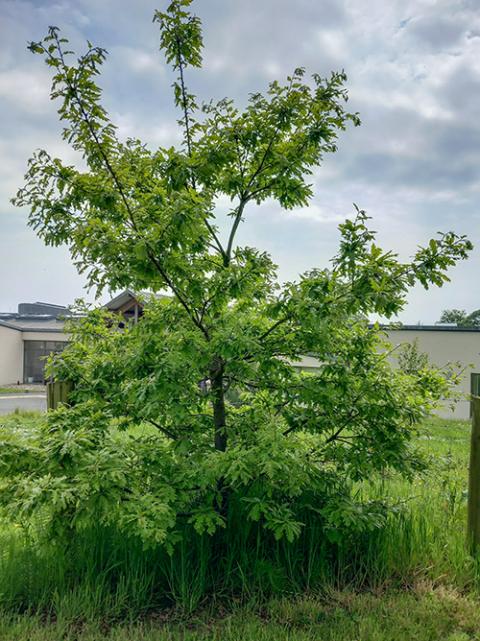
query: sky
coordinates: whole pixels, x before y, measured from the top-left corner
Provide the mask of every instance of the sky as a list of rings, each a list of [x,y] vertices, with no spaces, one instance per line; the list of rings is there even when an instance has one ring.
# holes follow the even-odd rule
[[[440,230],[467,234],[475,246],[470,259],[450,271],[451,282],[441,289],[414,288],[399,319],[406,323],[435,323],[444,308],[479,309],[478,287],[480,266],[480,0],[237,0],[195,0],[193,10],[202,18],[205,44],[203,68],[187,75],[187,83],[202,101],[230,96],[242,107],[251,92],[264,90],[273,79],[282,80],[298,66],[325,76],[333,70],[346,70],[350,111],[358,111],[363,124],[340,134],[337,154],[328,154],[312,178],[315,194],[309,207],[286,212],[272,201],[251,209],[240,229],[239,242],[269,251],[278,265],[281,280],[293,279],[311,267],[326,267],[338,248],[338,224],[353,212],[353,203],[368,211],[381,246],[396,252],[405,260]],[[49,100],[50,72],[40,58],[26,51],[27,42],[41,39],[50,24],[60,27],[78,53],[89,40],[110,52],[100,80],[104,102],[122,137],[136,136],[152,147],[179,144],[180,138],[171,96],[172,76],[158,49],[158,26],[152,23],[153,11],[167,6],[165,0],[0,0],[0,311],[14,311],[19,302],[42,301],[69,305],[79,296],[93,302],[96,292],[86,291],[66,248],[47,248],[27,225],[28,211],[12,207],[10,199],[22,184],[27,161],[34,149],[43,148],[69,162],[76,158],[63,142],[55,105]]]

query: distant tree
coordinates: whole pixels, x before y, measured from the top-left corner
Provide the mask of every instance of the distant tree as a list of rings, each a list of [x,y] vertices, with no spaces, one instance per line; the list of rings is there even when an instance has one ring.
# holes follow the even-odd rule
[[[439,322],[442,323],[448,323],[463,327],[480,327],[480,310],[475,310],[469,314],[464,310],[452,309],[443,311]]]
[[[308,519],[320,519],[329,536],[378,526],[381,506],[356,500],[351,485],[390,467],[409,477],[419,462],[409,443],[416,427],[452,385],[438,368],[425,368],[410,374],[391,367],[382,350],[382,329],[369,327],[368,314],[391,317],[403,308],[408,290],[418,282],[426,288],[447,281],[446,270],[469,253],[471,242],[448,231],[419,249],[408,263],[378,247],[364,211],[356,208],[353,218],[340,225],[340,248],[329,267],[309,270],[295,282],[279,285],[275,263],[265,251],[237,245],[237,232],[250,206],[270,200],[287,210],[308,204],[314,192],[308,179],[327,153],[336,151],[338,133],[349,123],[358,124],[358,115],[346,112],[345,74],[333,73],[327,80],[315,74],[306,82],[303,68],[297,69],[284,84],[272,81],[265,94],[254,92],[242,111],[229,98],[200,105],[184,84],[187,69],[201,66],[202,35],[199,19],[188,12],[189,0],[174,0],[165,12],[156,12],[161,48],[177,76],[173,86],[183,132],[182,147],[152,150],[136,138],[121,142],[100,101],[101,92],[95,81],[107,52],[92,46],[74,62],[66,41],[53,26],[44,40],[29,45],[54,71],[51,98],[60,102],[58,113],[65,124],[64,137],[83,158],[85,168],[68,165],[41,149],[30,161],[25,184],[13,202],[30,208],[30,224],[48,245],[68,245],[78,270],[86,275],[89,286],[171,292],[171,299],[148,299],[142,321],[122,332],[98,309],[72,328],[72,345],[52,363],[56,376],[76,382],[76,406],[49,413],[37,436],[20,445],[2,447],[4,483],[0,495],[13,514],[51,524],[54,535],[66,524],[79,528],[92,521],[110,524],[151,544],[174,545],[188,523],[198,531],[212,533],[235,522],[257,522],[277,539],[297,537]],[[318,370],[304,373],[293,365],[308,353],[318,360]],[[231,203],[223,222],[219,200]]]

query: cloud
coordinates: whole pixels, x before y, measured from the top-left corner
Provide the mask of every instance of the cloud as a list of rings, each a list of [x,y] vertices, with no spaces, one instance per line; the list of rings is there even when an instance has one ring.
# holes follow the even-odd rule
[[[41,114],[46,112],[49,107],[49,77],[45,74],[39,74],[27,69],[21,69],[15,68],[0,72],[0,97],[5,103],[9,103],[12,108],[17,109],[34,114]]]
[[[298,65],[326,76],[332,70],[346,69],[350,94],[349,109],[360,112],[363,125],[340,134],[338,153],[328,155],[312,179],[316,193],[310,207],[287,213],[271,202],[248,211],[240,233],[242,242],[268,249],[279,266],[282,279],[290,279],[310,267],[327,265],[338,244],[338,223],[352,212],[353,201],[368,210],[381,243],[406,257],[438,230],[453,228],[479,242],[480,142],[480,14],[477,0],[370,0],[365,4],[354,0],[242,0],[198,0],[193,6],[204,22],[205,69],[188,73],[188,84],[200,99],[232,97],[242,106],[251,91],[263,90],[273,78],[283,79]],[[20,257],[14,269],[7,260],[0,263],[0,308],[13,305],[21,299],[50,298],[64,304],[81,294],[82,281],[67,262],[65,252],[45,248],[25,226],[26,213],[13,210],[8,199],[21,182],[26,160],[34,148],[45,147],[71,161],[74,157],[60,140],[61,127],[49,99],[48,71],[39,59],[25,51],[25,42],[41,37],[49,24],[58,24],[80,50],[88,39],[110,51],[100,80],[106,105],[122,137],[138,136],[152,147],[181,143],[171,99],[171,74],[158,49],[158,26],[150,23],[154,10],[167,1],[145,0],[0,0],[0,141],[0,250],[14,244]],[[476,308],[471,292],[476,290],[480,261],[478,249],[471,260],[453,271],[453,283],[439,292],[414,291],[403,320],[433,322],[444,307]],[[61,281],[56,276],[63,267],[66,275]]]
[[[125,69],[134,73],[147,75],[154,74],[164,75],[166,73],[165,66],[158,52],[154,51],[149,51],[148,49],[125,46],[117,46],[110,50],[110,56],[114,58],[116,65],[121,66]]]

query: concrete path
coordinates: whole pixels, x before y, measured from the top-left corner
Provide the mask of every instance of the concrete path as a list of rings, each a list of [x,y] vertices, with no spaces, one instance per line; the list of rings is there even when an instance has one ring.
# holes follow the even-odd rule
[[[24,394],[0,394],[0,414],[8,414],[13,412],[17,409],[23,411],[46,411],[46,398],[45,394],[22,393]]]

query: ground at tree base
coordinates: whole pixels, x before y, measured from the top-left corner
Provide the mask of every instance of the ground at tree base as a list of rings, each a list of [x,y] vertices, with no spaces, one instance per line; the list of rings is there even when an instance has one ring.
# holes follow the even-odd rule
[[[331,590],[322,596],[279,597],[262,606],[258,600],[247,606],[236,605],[224,595],[224,608],[214,596],[208,611],[201,608],[188,616],[180,610],[161,611],[141,618],[132,609],[120,619],[115,601],[108,608],[108,593],[100,605],[107,616],[91,610],[98,596],[95,591],[84,601],[81,590],[61,591],[52,597],[51,607],[56,619],[49,622],[45,616],[0,614],[0,641],[314,641],[464,641],[480,639],[480,591],[465,548],[466,491],[470,427],[467,421],[431,419],[423,426],[418,442],[433,458],[431,471],[425,478],[416,480],[413,485],[394,478],[388,481],[394,485],[392,493],[400,499],[409,498],[407,504],[419,525],[410,534],[392,530],[393,543],[383,553],[390,570],[373,576],[373,588],[355,592],[351,589]],[[4,424],[28,430],[33,428],[40,418],[35,412],[1,417]],[[28,577],[27,558],[21,554],[17,557],[19,578]],[[0,597],[8,588],[8,583],[2,586],[0,581]],[[401,552],[407,543],[408,554],[403,560]]]
[[[260,608],[245,608],[215,616],[204,613],[188,619],[157,617],[141,622],[116,624],[103,622],[83,623],[44,622],[37,618],[0,619],[0,641],[311,641],[466,641],[480,639],[480,599],[441,587],[421,583],[411,590],[376,593],[356,593],[345,591],[333,593],[323,599],[313,598],[275,600]]]

